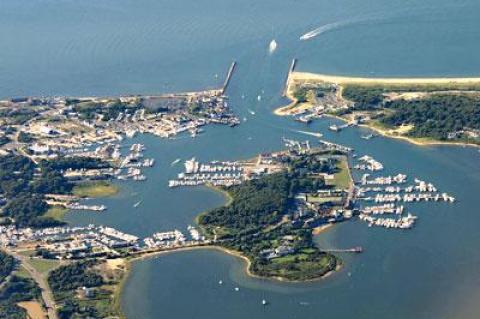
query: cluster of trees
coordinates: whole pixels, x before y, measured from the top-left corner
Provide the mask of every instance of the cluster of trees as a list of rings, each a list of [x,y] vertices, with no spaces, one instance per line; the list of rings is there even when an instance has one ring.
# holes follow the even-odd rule
[[[9,278],[8,282],[3,282],[14,270],[17,264],[14,258],[2,251],[0,251],[0,283],[3,283],[2,288],[0,291],[0,319],[26,319],[26,311],[17,305],[17,302],[34,300],[39,298],[41,293],[40,289],[33,280],[18,277],[14,275]]]
[[[9,137],[5,135],[1,135],[3,136],[0,136],[0,146],[2,146],[9,143],[11,141]]]
[[[97,158],[85,157],[61,157],[51,161],[43,160],[39,163],[42,170],[57,170],[61,171],[69,169],[98,169],[111,167],[109,163]]]
[[[17,109],[17,108],[13,109],[9,108],[3,108],[1,109],[0,110],[0,117],[8,119],[9,124],[14,125],[21,125],[38,115],[36,111],[31,108],[21,108]]]
[[[103,318],[103,316],[100,316],[99,311],[95,307],[88,305],[80,305],[78,302],[71,298],[67,298],[62,305],[58,310],[58,315],[60,319],[84,318],[96,319],[97,318]]]
[[[301,86],[295,90],[293,94],[293,95],[298,102],[301,103],[307,102],[310,99],[308,98],[313,99],[313,97],[320,97],[318,98],[324,97],[326,93],[331,92],[332,92],[332,87],[328,86],[323,87],[323,86]]]
[[[27,319],[27,314],[25,310],[16,304],[23,301],[39,300],[42,291],[32,279],[22,278],[14,275],[4,287],[0,291],[0,319]]]
[[[49,193],[62,194],[68,194],[72,192],[73,184],[62,175],[63,170],[70,168],[76,169],[83,168],[101,168],[108,167],[109,164],[99,160],[91,158],[72,157],[70,158],[60,158],[53,161],[42,161],[38,166],[27,157],[16,155],[9,155],[0,157],[0,193],[7,198],[7,203],[4,208],[3,214],[14,219],[16,224],[20,226],[26,226],[43,227],[57,225],[60,223],[53,219],[42,216],[49,209],[44,199],[44,195]]]
[[[199,223],[203,225],[212,225],[227,228],[234,233],[238,232],[247,233],[278,222],[282,216],[288,213],[293,197],[300,192],[311,193],[326,186],[323,178],[312,177],[312,174],[325,173],[333,173],[336,169],[336,158],[325,158],[319,155],[304,155],[296,158],[286,160],[289,169],[278,173],[263,176],[258,179],[250,180],[238,185],[226,188],[232,199],[229,205],[214,209],[207,213],[199,216]]]
[[[111,119],[115,119],[120,113],[125,113],[129,111],[133,111],[141,107],[140,103],[136,105],[131,105],[127,103],[121,102],[119,99],[105,104],[91,101],[87,102],[80,102],[73,100],[69,100],[68,103],[73,106],[73,110],[78,113],[82,119],[92,120],[98,115],[103,115],[102,120],[107,121]]]
[[[61,292],[73,290],[83,287],[96,287],[101,286],[104,282],[102,277],[91,270],[91,269],[97,262],[93,260],[77,262],[69,265],[62,266],[49,272],[48,281],[49,285],[57,296]]]
[[[77,301],[75,296],[77,295],[76,289],[83,287],[98,287],[104,284],[103,277],[95,273],[91,268],[98,263],[94,260],[89,260],[85,261],[82,261],[60,267],[51,271],[48,277],[48,282],[57,300],[61,300],[61,306],[57,313],[61,319],[80,318],[101,318],[105,317],[92,305],[86,304],[81,304]]]
[[[224,227],[237,231],[244,230],[244,231],[255,230],[264,225],[273,224],[279,221],[282,215],[286,213],[290,186],[290,182],[286,172],[282,172],[276,174],[268,175],[256,180],[251,180],[236,186],[228,188],[229,193],[232,198],[230,205],[214,209],[208,213],[204,214],[199,217],[199,223],[203,225],[212,225]]]
[[[0,250],[0,283],[15,269],[16,263],[15,259],[11,256],[4,252]]]
[[[18,135],[18,142],[23,143],[30,143],[34,141],[35,139],[32,135],[26,132],[20,131]]]
[[[358,110],[369,110],[378,108],[383,103],[385,90],[380,87],[372,87],[352,85],[346,85],[342,93],[344,98],[354,102],[354,108]]]
[[[447,139],[448,133],[460,131],[466,128],[475,129],[480,129],[480,98],[475,96],[447,94],[443,95],[433,95],[423,99],[408,101],[402,100],[398,100],[386,103],[386,107],[394,111],[384,115],[380,118],[381,122],[387,125],[395,126],[399,126],[403,124],[411,124],[415,127],[408,134],[415,137],[429,137],[442,140]]]

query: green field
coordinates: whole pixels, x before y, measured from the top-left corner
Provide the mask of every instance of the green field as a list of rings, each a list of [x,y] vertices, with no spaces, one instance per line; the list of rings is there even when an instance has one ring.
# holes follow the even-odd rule
[[[60,262],[55,260],[49,260],[37,258],[31,258],[29,261],[32,267],[33,267],[40,273],[44,274],[57,267],[60,265]]]
[[[332,196],[326,197],[321,197],[309,195],[308,194],[307,201],[313,203],[317,203],[322,204],[330,202],[340,202],[342,201],[342,197],[336,197]]]
[[[352,183],[349,171],[347,159],[343,158],[338,161],[337,167],[338,171],[334,175],[334,179],[332,180],[326,180],[326,184],[335,188],[342,189],[349,189]]]
[[[63,221],[64,217],[64,216],[68,211],[69,210],[65,208],[60,206],[53,206],[48,209],[48,210],[44,215],[45,217],[49,217],[59,221]]]
[[[79,197],[89,197],[93,198],[113,196],[117,194],[119,190],[118,186],[112,184],[104,181],[100,181],[96,182],[92,182],[80,184],[74,187],[73,194]]]

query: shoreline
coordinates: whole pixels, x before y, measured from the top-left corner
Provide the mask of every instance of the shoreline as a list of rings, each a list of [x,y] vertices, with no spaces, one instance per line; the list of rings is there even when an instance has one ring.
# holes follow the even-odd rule
[[[451,146],[474,147],[479,148],[480,144],[468,143],[464,142],[442,141],[433,140],[433,139],[426,141],[422,141],[421,138],[415,138],[406,136],[391,134],[387,130],[377,127],[373,125],[365,124],[358,124],[358,127],[366,128],[376,132],[385,137],[394,139],[403,140],[412,144],[423,147],[444,145],[447,146]],[[343,117],[337,115],[331,114],[325,114],[324,116],[336,119],[343,121],[347,123],[350,121]]]
[[[287,80],[288,84],[285,95],[291,102],[287,105],[278,107],[273,110],[273,113],[278,116],[291,116],[295,115],[295,107],[298,103],[298,99],[293,96],[292,88],[294,80],[301,81],[315,81],[336,84],[336,85],[349,84],[356,84],[379,85],[383,84],[398,85],[413,84],[422,85],[459,85],[478,84],[480,89],[480,78],[476,77],[459,77],[451,78],[447,77],[417,78],[377,78],[355,77],[327,75],[304,72],[292,72]],[[358,124],[359,127],[371,129],[382,136],[405,141],[418,146],[436,146],[440,145],[451,146],[474,147],[479,148],[480,144],[464,142],[444,141],[430,139],[422,142],[421,138],[415,138],[406,136],[391,134],[387,130],[368,124]],[[324,114],[325,116],[341,120],[345,122],[350,122],[344,117],[332,114]],[[308,108],[313,105],[309,102],[304,102],[305,107]]]
[[[239,252],[217,245],[204,245],[206,246],[184,247],[173,250],[153,252],[136,257],[128,258],[123,258],[125,265],[125,273],[117,288],[118,295],[117,301],[121,310],[121,297],[124,291],[125,285],[129,277],[132,270],[132,263],[157,257],[158,256],[180,252],[186,252],[198,250],[214,250],[237,258],[244,262],[243,272],[250,277],[262,280],[266,280],[274,282],[298,284],[303,283],[316,282],[326,278],[342,269],[342,262],[337,258],[338,262],[334,270],[327,272],[321,276],[316,278],[305,280],[289,280],[282,277],[265,277],[252,273],[250,269],[251,263],[250,259]],[[327,225],[329,226],[322,230],[321,232],[326,231],[333,225]],[[123,311],[119,311],[123,314],[122,318],[126,318],[123,313]]]
[[[437,84],[480,84],[480,77],[402,77],[377,77],[379,78],[371,77],[339,76],[333,75],[318,74],[309,72],[298,72],[296,71],[291,73],[291,79],[307,81],[309,80],[322,81],[329,83],[340,84],[428,84],[426,85]]]

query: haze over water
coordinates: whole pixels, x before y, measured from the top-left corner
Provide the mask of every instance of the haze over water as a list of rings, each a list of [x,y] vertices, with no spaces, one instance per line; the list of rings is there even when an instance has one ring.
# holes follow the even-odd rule
[[[148,180],[144,183],[121,183],[122,191],[118,197],[100,200],[110,208],[103,214],[70,214],[68,219],[76,224],[96,223],[109,225],[140,236],[174,228],[185,229],[199,212],[223,204],[223,197],[204,188],[168,189],[166,182],[182,169],[181,164],[171,167],[171,161],[196,156],[200,161],[247,158],[260,152],[282,149],[282,136],[300,139],[316,139],[294,132],[299,130],[322,131],[326,139],[354,147],[360,155],[370,154],[386,165],[384,174],[403,173],[433,182],[439,189],[454,195],[459,201],[454,205],[428,203],[411,207],[420,220],[413,230],[404,232],[370,228],[358,221],[342,223],[318,238],[319,244],[329,247],[364,246],[365,253],[354,256],[342,256],[345,264],[342,271],[322,281],[305,284],[283,284],[250,278],[243,273],[243,264],[234,258],[215,251],[182,252],[135,263],[123,296],[123,305],[128,318],[151,319],[166,316],[180,318],[339,318],[479,318],[480,270],[478,195],[480,188],[479,152],[475,149],[458,147],[419,147],[390,139],[378,138],[367,141],[360,139],[363,129],[350,129],[337,134],[328,131],[331,120],[318,121],[307,127],[288,119],[274,116],[270,111],[284,102],[279,96],[292,57],[299,58],[299,70],[336,74],[371,76],[471,76],[480,74],[480,3],[475,0],[454,2],[443,0],[411,1],[351,0],[329,1],[243,1],[221,0],[201,1],[117,0],[93,1],[57,0],[0,1],[0,97],[24,95],[106,95],[168,92],[200,89],[219,86],[231,61],[238,60],[238,68],[228,92],[234,111],[248,120],[236,128],[209,127],[198,138],[182,137],[172,140],[163,140],[150,136],[140,136],[131,141],[147,144],[146,156],[156,158],[156,166],[147,172]],[[323,26],[326,31],[307,41],[300,41],[299,36]],[[271,56],[267,47],[273,38],[279,45]],[[262,298],[271,302],[267,308],[261,305]],[[135,209],[131,206],[140,200],[142,205]],[[255,110],[253,117],[246,109]]]

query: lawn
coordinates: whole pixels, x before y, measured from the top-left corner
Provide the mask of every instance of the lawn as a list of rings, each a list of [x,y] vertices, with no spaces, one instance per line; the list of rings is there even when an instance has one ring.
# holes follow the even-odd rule
[[[92,197],[90,198],[105,197],[112,196],[117,194],[119,190],[118,186],[112,184],[104,181],[100,181],[96,182],[92,182],[80,184],[74,187],[73,192],[75,196],[82,197]]]
[[[33,268],[34,267],[38,272],[43,274],[48,272],[53,269],[59,266],[60,262],[55,260],[49,260],[37,258],[30,258],[29,262]]]
[[[345,158],[340,158],[337,165],[338,172],[334,174],[334,179],[332,180],[326,180],[327,185],[332,186],[335,188],[342,189],[349,189],[351,185],[352,182],[349,171],[347,159]]]
[[[53,206],[48,209],[44,216],[47,217],[49,217],[59,221],[63,221],[64,216],[68,211],[69,210],[65,208],[60,206]]]

